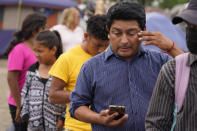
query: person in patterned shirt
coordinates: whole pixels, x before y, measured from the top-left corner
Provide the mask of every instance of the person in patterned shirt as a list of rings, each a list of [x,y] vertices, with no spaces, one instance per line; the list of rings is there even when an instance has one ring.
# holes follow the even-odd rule
[[[38,61],[39,62],[37,62],[31,66],[27,72],[25,84],[21,93],[22,99],[21,107],[22,107],[21,113],[21,117],[24,121],[28,121],[28,130],[35,131],[52,131],[61,130],[63,126],[66,105],[56,104],[52,104],[49,100],[49,91],[51,83],[52,78],[48,73],[48,72],[53,64],[62,52],[62,46],[60,37],[57,31],[53,31],[45,30],[47,31],[40,32],[37,36],[35,41],[34,42],[34,48],[35,56],[37,57]]]

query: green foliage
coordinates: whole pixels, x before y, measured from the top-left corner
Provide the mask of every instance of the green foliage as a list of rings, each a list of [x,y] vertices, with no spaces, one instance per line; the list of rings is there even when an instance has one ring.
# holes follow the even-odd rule
[[[153,0],[139,0],[137,1],[143,5],[150,5],[151,4]]]
[[[186,3],[190,1],[188,0],[138,0],[138,2],[142,3],[140,4],[151,6],[154,1],[160,1],[159,6],[161,8],[169,8],[170,9],[176,5]]]
[[[111,2],[115,2],[126,1],[139,1],[137,0],[108,0]],[[145,1],[146,0],[144,0],[144,1]]]
[[[186,3],[190,1],[188,0],[108,0],[112,2],[127,1],[137,1],[142,4],[145,5],[151,6],[154,1],[162,1],[159,3],[159,7],[161,8],[165,8],[163,9],[168,8],[170,9],[176,5]]]
[[[182,4],[190,1],[188,0],[163,0],[163,2],[162,2],[158,5],[162,8],[167,8],[171,9],[173,7],[178,4]]]

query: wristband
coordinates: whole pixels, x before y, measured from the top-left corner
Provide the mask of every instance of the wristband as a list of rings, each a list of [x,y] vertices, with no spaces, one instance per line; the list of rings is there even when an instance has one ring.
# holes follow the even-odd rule
[[[174,47],[175,43],[173,41],[173,46],[172,44],[171,48],[167,49],[169,50],[164,51],[164,53],[169,53]]]

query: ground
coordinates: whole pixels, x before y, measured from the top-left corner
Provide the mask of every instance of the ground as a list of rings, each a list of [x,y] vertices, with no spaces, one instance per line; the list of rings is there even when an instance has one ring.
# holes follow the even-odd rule
[[[0,59],[0,90],[1,88],[0,95],[0,131],[5,131],[8,126],[9,125],[11,121],[11,117],[9,111],[7,100],[9,93],[9,88],[7,82],[7,59]]]

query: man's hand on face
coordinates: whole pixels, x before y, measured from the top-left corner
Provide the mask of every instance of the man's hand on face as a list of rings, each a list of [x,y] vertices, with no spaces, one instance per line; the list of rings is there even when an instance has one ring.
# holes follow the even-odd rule
[[[161,49],[161,50],[165,51],[171,48],[171,47],[173,43],[171,40],[170,40],[160,32],[148,31],[142,31],[138,33],[139,40],[141,41],[145,41],[144,45],[154,45]]]
[[[119,114],[116,112],[110,115],[109,112],[109,110],[102,110],[99,115],[99,120],[100,118],[99,122],[100,120],[100,124],[107,126],[114,127],[119,126],[125,123],[125,122],[128,118],[128,116],[126,113],[124,116],[117,120],[115,120],[115,116],[116,118]]]

